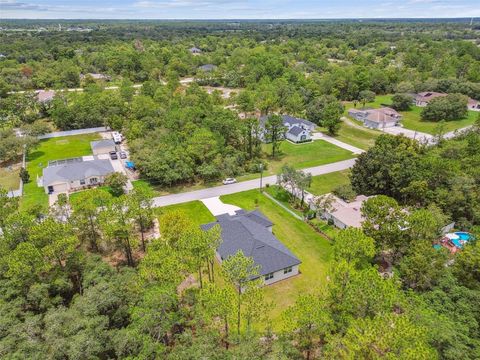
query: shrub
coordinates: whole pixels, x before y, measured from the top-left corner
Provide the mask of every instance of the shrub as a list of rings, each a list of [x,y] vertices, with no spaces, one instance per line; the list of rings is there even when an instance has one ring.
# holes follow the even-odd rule
[[[333,192],[336,195],[340,198],[346,201],[350,201],[354,200],[356,196],[355,192],[350,184],[346,184],[348,185],[342,185],[334,189]]]

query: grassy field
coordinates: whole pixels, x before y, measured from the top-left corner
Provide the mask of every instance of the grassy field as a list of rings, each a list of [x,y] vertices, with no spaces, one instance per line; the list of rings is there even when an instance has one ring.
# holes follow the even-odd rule
[[[20,180],[19,173],[21,167],[20,165],[22,164],[15,164],[17,165],[13,165],[11,168],[5,167],[7,168],[0,168],[0,187],[8,191],[12,190],[16,190],[19,189]]]
[[[38,204],[48,206],[48,197],[43,188],[37,186],[36,180],[38,176],[42,176],[42,169],[48,165],[48,161],[52,160],[63,159],[87,155],[91,154],[90,142],[101,137],[97,134],[88,134],[84,135],[79,135],[42,140],[37,148],[29,153],[27,159],[27,170],[29,171],[31,181],[24,186],[24,194],[21,202],[23,209]]]
[[[345,170],[318,176],[314,176],[312,179],[312,183],[308,191],[315,195],[320,195],[332,192],[335,188],[341,185],[345,185],[350,183],[349,176],[350,170]]]
[[[333,137],[338,140],[354,146],[364,150],[368,150],[372,146],[373,146],[377,137],[381,135],[381,132],[373,130],[366,128],[359,128],[348,124],[343,122],[337,134]],[[322,132],[328,135],[326,129],[320,128]],[[362,125],[359,123],[360,127]]]
[[[222,196],[221,201],[238,206],[247,210],[253,210],[255,206],[255,199],[258,199],[258,208],[274,223],[273,232],[302,262],[300,266],[301,275],[266,287],[264,289],[267,300],[272,301],[275,305],[271,312],[272,325],[274,330],[281,328],[282,323],[281,314],[283,310],[292,305],[299,294],[310,292],[326,281],[326,274],[331,255],[331,246],[329,242],[318,234],[306,223],[295,218],[256,190]]]
[[[191,219],[196,225],[200,225],[215,221],[215,218],[201,201],[193,201],[191,202],[167,206],[155,209],[156,214],[160,216],[161,215],[173,211],[181,211]]]
[[[421,114],[422,108],[415,106],[409,111],[400,112],[403,116],[402,123],[405,128],[422,132],[431,134],[435,134],[435,133],[439,127],[439,122],[421,121]],[[448,132],[468,126],[473,124],[477,118],[479,112],[468,111],[468,115],[466,118],[457,120],[447,121],[443,123],[443,132]]]
[[[265,171],[264,175],[269,175],[278,174],[278,173],[283,165],[288,164],[293,166],[298,169],[322,165],[352,158],[355,157],[351,152],[331,144],[322,140],[318,140],[309,143],[299,144],[293,144],[287,141],[283,141],[280,148],[282,154],[276,159],[269,159],[268,169]],[[267,154],[271,155],[271,144],[263,144],[263,149]]]

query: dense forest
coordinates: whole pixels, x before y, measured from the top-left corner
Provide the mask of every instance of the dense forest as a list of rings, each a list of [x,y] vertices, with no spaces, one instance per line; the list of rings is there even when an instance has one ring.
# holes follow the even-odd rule
[[[124,195],[121,183],[116,192],[97,189],[59,198],[47,211],[40,206],[26,208],[0,188],[0,359],[420,359],[480,359],[480,243],[472,239],[457,255],[431,246],[449,223],[480,238],[480,119],[469,130],[454,138],[427,145],[403,136],[379,135],[368,150],[359,155],[345,187],[355,194],[374,195],[362,206],[363,227],[338,230],[330,241],[325,281],[320,276],[280,314],[281,322],[274,324],[270,315],[279,305],[268,301],[257,277],[259,269],[241,251],[217,265],[215,251],[221,239],[218,227],[202,232],[195,217],[181,211],[153,208],[151,191],[140,187]],[[395,93],[392,103],[400,110],[411,105],[411,93],[428,90],[453,94],[423,111],[422,117],[448,120],[465,111],[466,96],[480,101],[480,29],[466,21],[244,21],[240,22],[70,21],[0,21],[0,163],[9,163],[39,145],[37,136],[55,130],[78,129],[105,125],[126,135],[131,158],[147,181],[167,187],[201,180],[205,182],[265,169],[268,165],[258,137],[258,116],[282,113],[306,117],[335,134],[346,101],[367,103],[378,95]],[[271,116],[264,129],[271,141],[274,158],[279,116]],[[59,91],[49,102],[39,102],[34,90],[79,88],[83,91]],[[206,86],[232,89],[232,96],[224,98],[221,91],[207,92]],[[101,80],[80,76],[91,73],[108,76]],[[207,72],[199,67],[214,64]]]

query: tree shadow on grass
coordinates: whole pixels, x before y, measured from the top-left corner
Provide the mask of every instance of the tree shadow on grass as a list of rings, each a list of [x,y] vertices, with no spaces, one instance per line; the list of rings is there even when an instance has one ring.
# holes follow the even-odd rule
[[[28,152],[27,161],[32,161],[37,159],[45,155],[45,152],[43,151],[35,150],[37,151],[33,151],[29,153]]]

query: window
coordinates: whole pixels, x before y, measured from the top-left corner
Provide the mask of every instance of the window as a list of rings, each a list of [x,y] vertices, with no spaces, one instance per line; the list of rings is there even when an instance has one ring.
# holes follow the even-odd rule
[[[80,185],[85,185],[85,179],[81,179],[80,181]]]
[[[286,274],[292,272],[292,267],[291,266],[284,269],[284,274]]]
[[[272,279],[273,279],[274,275],[274,273],[268,273],[270,274],[266,274],[265,277],[265,281]]]
[[[90,179],[90,184],[96,184],[98,181],[99,180],[95,177],[91,178]]]

